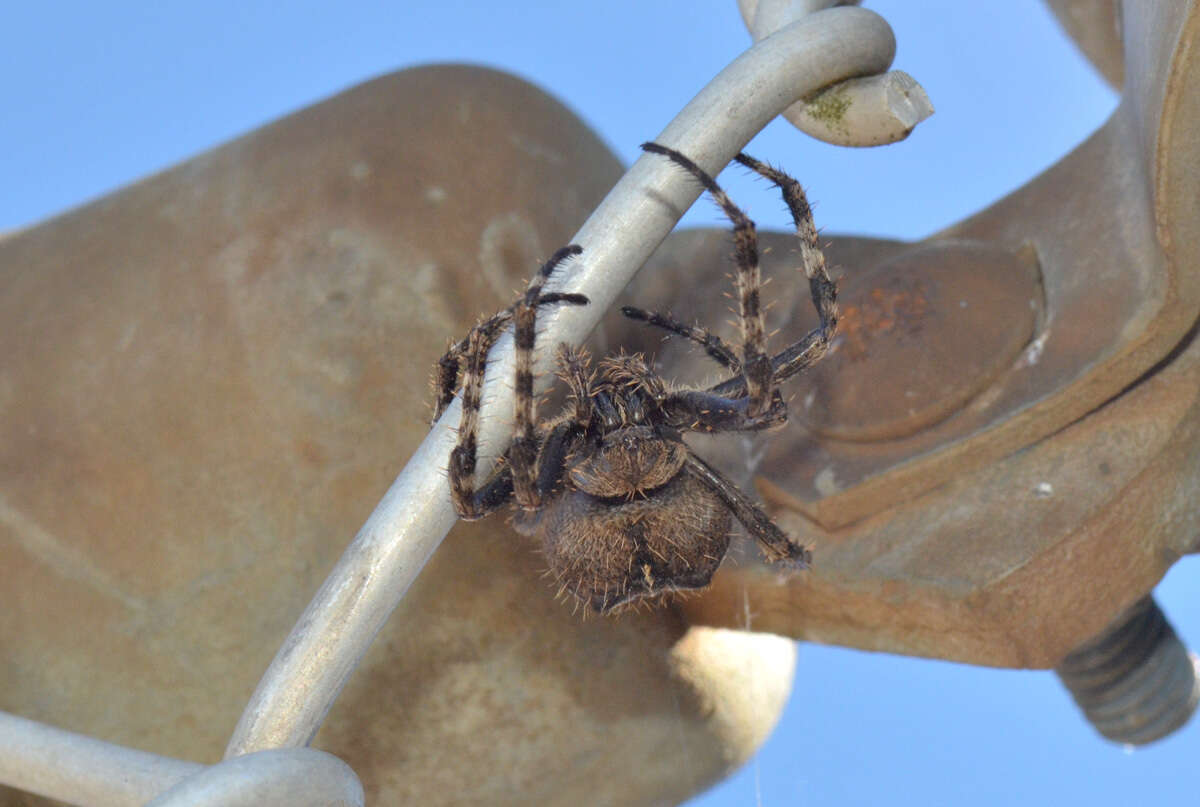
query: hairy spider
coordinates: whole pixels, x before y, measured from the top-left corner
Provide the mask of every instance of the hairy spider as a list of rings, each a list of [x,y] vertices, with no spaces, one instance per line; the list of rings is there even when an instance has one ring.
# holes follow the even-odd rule
[[[707,586],[729,547],[731,519],[736,518],[759,543],[767,559],[801,569],[812,559],[808,549],[786,536],[746,494],[689,449],[682,439],[683,432],[759,431],[784,424],[788,412],[777,385],[825,355],[837,324],[836,288],[826,269],[809,206],[798,181],[742,153],[735,158],[779,187],[795,221],[802,260],[821,325],[773,357],[766,352],[755,225],[705,172],[682,153],[648,142],[642,149],[664,156],[699,180],[733,224],[742,341],[740,353],[705,329],[684,325],[670,316],[625,306],[623,314],[700,344],[732,377],[707,389],[675,389],[654,373],[640,355],[607,356],[593,368],[585,351],[558,345],[558,374],[570,390],[569,402],[560,416],[537,423],[532,367],[537,309],[550,304],[586,305],[585,295],[543,291],[544,283],[564,260],[583,251],[574,245],[561,248],[532,279],[525,294],[509,308],[483,321],[439,360],[435,420],[453,398],[462,374],[462,419],[448,469],[453,502],[462,519],[480,519],[515,498],[518,509],[513,522],[519,532],[537,538],[562,591],[601,614],[632,601]],[[513,322],[515,339],[515,437],[491,477],[478,489],[475,483],[478,417],[487,353],[507,323]]]

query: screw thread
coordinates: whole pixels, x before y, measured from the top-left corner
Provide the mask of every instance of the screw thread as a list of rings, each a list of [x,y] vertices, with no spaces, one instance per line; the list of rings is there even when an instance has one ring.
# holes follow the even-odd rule
[[[1185,724],[1200,702],[1200,681],[1197,676],[1198,659],[1188,653],[1154,599],[1148,595],[1133,605],[1099,635],[1070,653],[1055,670],[1087,719],[1100,734],[1113,741],[1133,745],[1143,745],[1166,736]]]

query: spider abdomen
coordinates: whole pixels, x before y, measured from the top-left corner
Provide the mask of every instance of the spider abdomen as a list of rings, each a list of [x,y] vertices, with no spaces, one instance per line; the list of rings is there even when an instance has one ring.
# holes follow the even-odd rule
[[[726,504],[702,482],[682,472],[657,489],[630,499],[599,498],[579,490],[568,490],[541,511],[519,514],[515,523],[520,531],[538,537],[552,571],[559,581],[561,589],[602,613],[635,599],[706,586],[725,555],[730,541],[731,514]]]

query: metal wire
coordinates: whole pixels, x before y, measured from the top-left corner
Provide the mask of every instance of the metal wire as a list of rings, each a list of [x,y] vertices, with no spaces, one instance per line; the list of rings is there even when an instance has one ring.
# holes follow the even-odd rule
[[[306,803],[319,793],[329,803],[362,804],[361,788],[350,769],[329,755],[304,749],[380,628],[456,519],[444,473],[461,409],[457,401],[448,408],[355,537],[278,652],[247,707],[226,751],[227,761],[211,768],[118,746],[0,712],[0,782],[67,802],[103,806],[140,804],[160,792],[156,805]],[[847,78],[886,71],[894,54],[895,42],[886,21],[869,11],[840,7],[813,14],[758,43],[716,77],[655,140],[690,155],[705,171],[715,174],[771,119],[803,96]],[[589,307],[556,309],[545,317],[545,344],[581,342],[624,287],[699,194],[699,187],[661,159],[644,157],[637,161],[574,238],[586,251],[558,285],[591,298]],[[492,350],[480,427],[481,473],[486,473],[511,435],[513,347],[510,333]]]
[[[343,555],[282,646],[251,699],[227,748],[227,757],[267,748],[307,745],[380,628],[455,521],[445,473],[461,408],[456,400],[442,416]],[[856,8],[836,8],[813,14],[753,46],[707,85],[655,140],[686,153],[705,170],[716,174],[770,120],[803,96],[842,79],[885,71],[893,58],[895,41],[887,23],[875,13]],[[581,343],[617,295],[699,195],[699,186],[661,159],[644,156],[635,163],[572,240],[585,248],[560,285],[590,298],[589,306],[556,309],[546,320],[543,344]],[[481,473],[486,473],[511,436],[513,347],[510,333],[493,348],[483,399],[489,401],[480,423]]]
[[[159,793],[205,768],[200,764],[160,756],[113,744],[0,711],[0,782],[47,797],[74,804],[95,805],[99,807],[139,807]]]
[[[782,112],[782,116],[802,131],[817,139],[836,145],[853,147],[874,146],[900,141],[907,137],[915,126],[933,114],[934,110],[927,94],[918,82],[902,70],[849,79],[829,87],[794,104]],[[754,41],[758,42],[808,15],[830,7],[857,4],[857,0],[737,0],[741,15]]]
[[[286,805],[290,807],[363,807],[365,798],[361,783],[351,768],[332,754],[309,748],[293,748],[263,751],[224,761],[190,777],[148,803],[146,807],[259,807],[265,805]]]
[[[364,800],[362,785],[351,768],[335,756],[315,749],[301,748],[263,751],[209,766],[148,753],[0,712],[0,782],[52,799],[92,807],[175,807],[284,805],[334,807],[362,807]]]

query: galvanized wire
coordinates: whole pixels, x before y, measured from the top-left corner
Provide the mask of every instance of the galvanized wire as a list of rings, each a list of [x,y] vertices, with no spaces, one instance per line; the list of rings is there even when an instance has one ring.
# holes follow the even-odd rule
[[[277,805],[291,807],[363,807],[365,798],[361,783],[351,768],[332,754],[310,748],[292,748],[263,751],[223,761],[190,777],[148,803],[147,807],[257,807]]]
[[[882,145],[899,141],[907,137],[916,125],[933,114],[934,110],[926,91],[913,77],[902,71],[890,71],[885,73],[849,79],[836,83],[800,100],[780,114],[792,124],[812,137],[834,145],[858,147]],[[752,39],[758,42],[808,15],[830,7],[858,4],[855,0],[738,0],[739,9]]]
[[[0,782],[67,802],[109,807],[142,803],[159,793],[163,805],[222,803],[309,803],[301,797],[328,796],[329,803],[361,804],[361,790],[351,770],[332,757],[297,747],[307,745],[383,623],[455,521],[444,473],[461,409],[457,401],[447,409],[356,536],[279,651],[249,703],[227,749],[227,761],[212,768],[133,750],[0,712]],[[716,77],[655,140],[686,153],[708,172],[715,174],[769,121],[800,98],[847,78],[880,73],[889,67],[895,47],[890,27],[876,14],[852,7],[814,13],[756,44]],[[581,343],[619,293],[700,193],[697,184],[659,158],[644,157],[637,161],[574,238],[586,251],[557,285],[590,297],[589,307],[552,310],[545,318],[544,344]],[[480,422],[481,472],[485,473],[511,436],[513,359],[511,334],[494,347],[483,399],[489,403]]]
[[[74,804],[94,805],[98,807],[140,807],[156,795],[205,768],[201,764],[154,755],[40,723],[0,711],[0,782],[50,798]]]
[[[461,410],[457,401],[447,409],[343,555],[282,646],[256,690],[227,747],[227,757],[267,748],[307,745],[382,625],[455,521],[445,473]],[[799,98],[842,79],[885,71],[894,56],[894,39],[888,23],[874,13],[856,8],[836,8],[810,15],[751,47],[704,88],[655,140],[684,152],[709,173],[718,173],[760,129]],[[618,294],[700,194],[699,185],[661,159],[645,155],[635,163],[572,240],[585,250],[557,285],[589,297],[589,306],[556,309],[546,317],[543,344],[581,343]],[[483,399],[489,401],[480,423],[481,473],[486,473],[511,436],[513,345],[509,334],[493,348]]]

